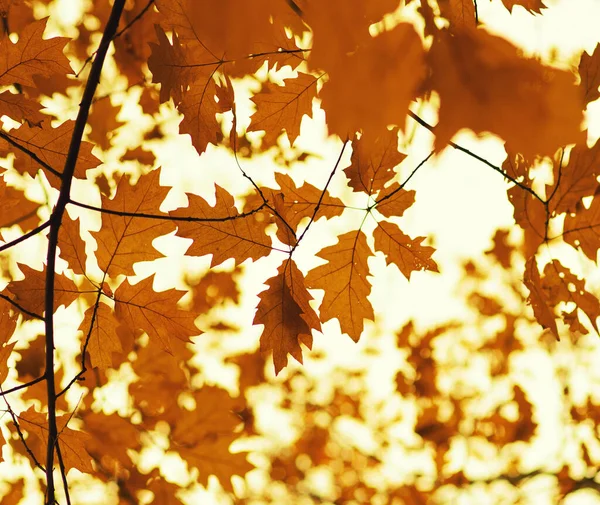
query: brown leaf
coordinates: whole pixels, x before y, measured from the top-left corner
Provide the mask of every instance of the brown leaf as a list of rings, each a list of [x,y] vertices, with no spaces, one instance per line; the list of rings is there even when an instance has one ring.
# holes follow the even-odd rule
[[[390,30],[382,33],[375,37],[367,37],[354,53],[336,53],[329,49],[331,56],[340,61],[328,68],[329,81],[325,83],[319,95],[322,100],[322,106],[326,112],[329,131],[343,139],[360,130],[371,137],[375,138],[386,133],[388,124],[404,125],[410,102],[416,97],[418,88],[425,75],[424,52],[422,41],[411,23],[400,23]],[[403,71],[410,67],[410,72]]]
[[[288,363],[288,354],[292,355],[298,362],[303,363],[301,343],[312,349],[312,339],[311,330],[321,330],[319,319],[309,303],[312,298],[305,286],[304,277],[292,260],[288,259],[279,267],[277,275],[267,281],[268,290],[264,291],[259,297],[259,302],[253,324],[265,325],[260,342],[260,351],[273,351],[273,357],[275,372],[277,375]]]
[[[402,232],[396,224],[384,221],[380,221],[374,233],[375,245],[375,249],[384,253],[387,264],[394,263],[400,270],[406,278],[410,280],[410,276],[413,271],[428,270],[435,272],[439,272],[437,264],[431,257],[435,249],[430,246],[425,246],[420,244],[426,237],[418,237],[414,239]]]
[[[539,247],[544,241],[546,236],[547,216],[546,209],[543,203],[528,192],[517,186],[514,186],[507,191],[509,199],[514,208],[514,216],[515,222],[524,230],[524,248],[523,252],[527,260],[535,255]]]
[[[92,366],[104,369],[112,366],[112,353],[121,353],[123,350],[117,330],[119,324],[112,309],[104,303],[99,302],[96,311],[94,306],[88,308],[85,312],[83,321],[79,327],[79,331],[83,332],[84,339],[89,336],[88,349]],[[94,327],[90,328],[92,321],[94,317]]]
[[[84,473],[94,474],[94,470],[92,465],[90,456],[85,448],[85,444],[89,438],[88,434],[68,428],[67,425],[71,417],[70,415],[57,416],[57,424],[61,454],[67,473],[72,467]],[[36,412],[34,407],[30,407],[27,411],[21,413],[18,417],[20,428],[24,431],[35,437],[40,451],[36,454],[38,461],[44,461],[48,439],[48,421],[46,413]]]
[[[0,86],[12,85],[16,83],[25,86],[35,87],[34,75],[49,77],[55,74],[68,74],[72,73],[68,60],[63,53],[63,48],[69,39],[62,37],[47,39],[42,38],[47,22],[47,18],[28,24],[19,35],[19,41],[14,45],[9,38],[5,37],[0,40],[0,52],[3,56],[0,65]]]
[[[554,304],[549,305],[547,296],[543,289],[537,264],[535,257],[532,257],[527,260],[524,278],[525,287],[531,292],[527,300],[532,307],[535,316],[540,325],[544,328],[549,328],[558,340],[559,335],[555,319],[555,315],[553,310]]]
[[[18,128],[4,134],[14,142],[33,154],[52,168],[55,172],[62,173],[67,157],[75,122],[70,120],[66,121],[56,128],[52,126],[49,119],[45,119],[40,126],[31,126],[24,124]],[[9,151],[15,154],[14,166],[17,171],[27,173],[34,178],[40,168],[45,171],[50,183],[57,189],[60,188],[60,180],[52,174],[47,172],[40,163],[39,163],[28,154],[16,148],[4,139],[0,137],[0,152],[4,157]],[[87,170],[96,167],[100,164],[100,160],[92,154],[93,145],[88,142],[82,141],[75,169],[75,178],[85,179]]]
[[[600,98],[600,93],[599,89],[600,85],[600,44],[598,44],[591,55],[584,51],[581,56],[578,71],[581,80],[580,85],[584,93],[584,102],[587,104]]]
[[[12,187],[6,184],[4,177],[0,177],[0,200],[2,203],[2,213],[0,216],[0,228],[8,228],[14,225],[18,225],[25,232],[29,231],[34,228],[39,224],[40,220],[37,214],[40,204],[29,200],[21,190]]]
[[[45,300],[46,274],[46,264],[43,271],[34,270],[25,264],[16,263],[25,276],[22,280],[9,282],[8,289],[14,296],[14,301],[27,311],[40,315],[44,314]],[[54,295],[54,305],[53,310],[55,311],[61,306],[68,306],[79,297],[79,292],[77,287],[72,280],[61,274],[56,274],[55,278]],[[24,314],[25,319],[30,316]]]
[[[102,196],[102,208],[114,213],[102,213],[102,227],[98,232],[90,232],[97,242],[98,246],[95,254],[100,268],[111,276],[115,276],[119,274],[134,275],[133,264],[142,261],[151,261],[164,256],[152,246],[153,239],[174,231],[175,226],[159,208],[167,195],[169,188],[160,185],[160,168],[140,177],[136,183],[132,184],[128,175],[124,175],[119,181],[115,195],[112,200]],[[121,212],[154,215],[160,218],[153,219],[117,214]]]
[[[507,9],[512,12],[515,6],[520,6],[527,10],[528,12],[533,13],[541,13],[542,9],[546,8],[542,0],[502,0],[502,2]]]
[[[574,213],[567,213],[564,223],[563,240],[574,247],[579,247],[590,260],[597,262],[597,253],[600,246],[600,195],[595,195],[589,208],[584,207],[581,203],[577,204]]]
[[[320,309],[321,320],[326,321],[335,317],[339,320],[342,331],[350,336],[354,341],[358,341],[362,332],[365,319],[373,320],[374,316],[373,309],[367,298],[372,288],[367,278],[369,272],[367,260],[372,253],[367,243],[366,237],[362,231],[350,231],[338,237],[338,243],[332,246],[326,247],[318,255],[329,262],[310,271],[306,278],[306,285],[312,289],[323,289],[325,293]]]
[[[190,216],[207,220],[204,222],[192,222],[178,221],[176,236],[187,238],[194,240],[186,254],[197,256],[212,254],[211,267],[220,264],[232,257],[237,265],[249,258],[254,260],[269,255],[271,248],[271,240],[266,234],[266,228],[267,224],[264,220],[264,216],[256,213],[248,215],[240,215],[234,205],[234,199],[226,190],[216,185],[216,204],[213,208],[202,198],[193,194],[187,194],[189,201],[189,207],[170,211],[170,215],[176,217]]]
[[[191,337],[202,333],[194,324],[197,315],[178,307],[178,302],[186,292],[173,289],[156,293],[152,287],[154,274],[133,285],[130,284],[128,279],[119,286],[115,293],[115,304],[116,317],[134,331],[140,329],[147,333],[150,338],[160,342],[161,347],[169,353],[173,352],[171,338],[174,337],[184,342],[189,342]]]
[[[194,399],[197,407],[192,411],[179,410],[179,415],[175,416],[176,421],[171,436],[171,442],[182,458],[199,471],[199,481],[203,486],[207,485],[209,475],[216,475],[224,489],[232,492],[231,477],[235,475],[243,476],[254,467],[247,461],[245,452],[230,453],[229,447],[241,434],[235,429],[240,425],[241,419],[233,413],[237,405],[225,390],[205,385],[201,390],[194,392]]]
[[[382,190],[386,184],[395,176],[394,168],[406,158],[405,154],[398,152],[398,127],[387,131],[381,136],[373,140],[364,135],[359,139],[353,141],[353,149],[350,166],[343,170],[350,180],[349,185],[357,192],[364,192],[370,195],[375,192]]]
[[[300,72],[297,77],[286,79],[283,86],[278,85],[267,81],[258,93],[253,96],[252,100],[256,106],[256,111],[252,116],[248,131],[255,131],[264,130],[265,134],[262,140],[262,149],[267,149],[277,144],[277,139],[284,129],[292,146],[300,133],[300,127],[303,116],[312,114],[312,102],[317,93],[316,84],[319,79],[314,76]]]
[[[71,270],[76,274],[81,275],[85,275],[86,271],[86,261],[85,244],[81,236],[81,227],[79,219],[72,220],[67,213],[63,218],[59,232],[58,246],[60,250],[60,257],[67,261]]]
[[[439,93],[441,102],[435,142],[436,150],[441,150],[461,128],[467,128],[477,133],[490,132],[502,137],[517,151],[530,158],[536,155],[552,155],[561,146],[582,140],[581,128],[582,118],[582,100],[571,73],[545,66],[536,60],[523,58],[516,47],[506,40],[481,30],[466,30],[452,35],[442,32],[436,36],[429,53],[429,60],[432,67],[431,88]]]

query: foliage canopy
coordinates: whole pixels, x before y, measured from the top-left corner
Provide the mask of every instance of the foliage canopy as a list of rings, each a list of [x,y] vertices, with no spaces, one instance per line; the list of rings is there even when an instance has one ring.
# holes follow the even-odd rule
[[[570,368],[553,355],[553,338],[566,337],[571,355],[579,358],[595,346],[589,336],[598,331],[600,303],[596,294],[562,259],[572,254],[596,263],[600,244],[599,141],[589,147],[583,119],[587,106],[600,97],[600,49],[582,54],[577,68],[567,70],[548,65],[486,29],[473,0],[281,1],[101,0],[83,4],[71,38],[48,35],[59,30],[58,0],[1,0],[0,137],[0,253],[3,282],[0,294],[0,380],[9,421],[0,438],[7,460],[26,461],[48,504],[79,502],[69,482],[105,482],[108,503],[177,504],[196,481],[206,487],[212,475],[234,503],[287,502],[326,503],[453,503],[461,489],[500,485],[517,500],[523,483],[536,478],[554,478],[559,499],[583,489],[598,490],[599,445],[581,437],[575,445],[585,469],[574,475],[571,460],[532,463],[526,458],[541,428],[534,402],[514,375],[514,356],[542,348],[546,360],[567,376]],[[253,391],[272,380],[266,362],[276,375],[289,366],[289,355],[301,364],[327,321],[333,320],[356,343],[375,314],[371,301],[374,259],[383,257],[410,281],[414,272],[439,270],[430,240],[403,232],[400,218],[416,201],[410,178],[449,145],[499,173],[523,240],[500,229],[485,260],[465,264],[460,292],[474,310],[474,325],[485,338],[470,338],[466,321],[450,322],[423,332],[410,322],[395,335],[394,349],[405,358],[390,395],[413,406],[413,425],[389,405],[370,403],[361,380],[366,372],[336,369],[324,401],[317,381],[295,366],[278,382],[286,395],[278,407],[302,417],[294,443],[283,448],[243,446],[245,441],[267,436],[251,400]],[[256,301],[253,325],[263,326],[258,350],[223,358],[239,370],[237,394],[209,382],[194,358],[192,339],[234,330],[232,323],[212,316],[241,302],[240,278],[268,257],[274,267]],[[243,185],[191,189],[169,186],[153,152],[164,136],[160,117],[173,108],[180,114],[179,134],[189,135],[203,171],[207,152],[227,151]],[[303,118],[322,113],[340,154],[328,172],[309,182],[283,165],[301,166],[313,156],[299,147]],[[591,393],[575,395],[564,377],[562,430],[586,426],[598,435],[599,411]],[[452,141],[463,128],[505,140],[506,159],[500,167]],[[165,255],[177,258],[177,245],[164,249],[165,239],[184,246],[186,256],[207,259],[203,274],[174,280],[163,272]],[[184,483],[167,479],[159,464],[148,470],[144,458],[150,447],[181,459],[193,476]],[[405,471],[408,480],[381,482],[372,476],[386,473],[385,458],[397,447],[417,462]],[[340,441],[344,417],[375,433],[371,450]],[[432,131],[432,151],[421,159],[411,153],[410,125]],[[285,161],[267,176],[252,176],[245,163],[269,153]],[[467,361],[485,360],[489,386],[450,373],[468,368]],[[148,129],[139,132],[139,145],[122,150],[115,139],[143,117]],[[501,0],[506,8],[544,15],[542,0]],[[504,295],[485,291],[489,272],[504,272],[508,289]],[[125,406],[112,408],[105,401],[116,381],[127,386]],[[336,242],[324,246],[315,230],[325,222],[338,223]],[[326,467],[335,484],[322,492],[310,482],[318,468]],[[277,486],[240,485],[258,466]],[[2,503],[18,503],[23,494],[23,480],[13,480]],[[316,243],[320,264],[306,267],[302,254]],[[56,112],[50,103],[78,103],[76,115]],[[472,468],[492,455],[498,462],[486,475]],[[137,117],[128,116],[119,93],[137,102]],[[435,127],[422,118],[420,108],[436,109]],[[471,454],[469,464],[457,465],[456,451]],[[508,400],[489,399],[489,391],[503,391]],[[45,254],[36,257],[28,244],[42,245]],[[537,328],[543,344],[527,337]],[[185,203],[170,205],[176,191]],[[558,247],[570,249],[559,258]]]

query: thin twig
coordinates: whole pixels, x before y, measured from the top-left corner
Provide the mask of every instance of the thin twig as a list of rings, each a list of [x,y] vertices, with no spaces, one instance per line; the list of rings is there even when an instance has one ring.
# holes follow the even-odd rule
[[[224,222],[244,218],[250,216],[263,209],[267,205],[264,203],[250,211],[244,212],[234,216],[211,218],[200,218],[192,216],[177,216],[137,213],[123,211],[119,211],[93,206],[76,201],[70,200],[71,204],[90,210],[102,213],[126,217],[152,219],[170,221],[197,222]]]
[[[546,202],[534,191],[529,187],[509,175],[500,167],[493,164],[484,158],[461,146],[460,145],[450,141],[449,145],[458,150],[463,152],[491,168],[502,175],[503,177],[529,193],[542,203]],[[412,119],[433,133],[435,133],[435,127],[428,123],[412,111],[409,111],[408,114]]]
[[[31,237],[36,235],[46,228],[50,226],[50,219],[20,237],[0,246],[0,252],[10,248],[26,240]]]
[[[43,375],[39,377],[30,381],[11,388],[7,390],[2,390],[0,387],[0,396],[4,396],[9,394],[29,387],[38,383],[46,379],[45,375]]]

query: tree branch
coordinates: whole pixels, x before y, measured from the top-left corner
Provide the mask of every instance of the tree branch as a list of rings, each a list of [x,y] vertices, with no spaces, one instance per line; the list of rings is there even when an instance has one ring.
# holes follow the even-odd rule
[[[58,437],[56,421],[56,396],[54,370],[54,335],[53,320],[55,269],[59,230],[66,207],[70,199],[70,189],[80,148],[92,101],[99,82],[104,61],[111,41],[117,30],[119,21],[126,0],[115,0],[98,49],[97,55],[90,71],[74,127],[68,152],[63,172],[59,196],[55,207],[50,219],[49,241],[47,255],[47,270],[45,292],[45,326],[46,336],[45,363],[45,374],[47,386],[48,406],[48,434],[46,464],[46,505],[55,505],[55,487],[53,471],[54,453]]]

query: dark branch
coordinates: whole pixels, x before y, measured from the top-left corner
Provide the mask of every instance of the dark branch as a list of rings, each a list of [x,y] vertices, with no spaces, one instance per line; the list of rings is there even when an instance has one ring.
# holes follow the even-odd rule
[[[50,226],[50,219],[34,229],[25,234],[20,237],[0,246],[0,252],[10,248],[20,243],[37,234],[49,226]]]

